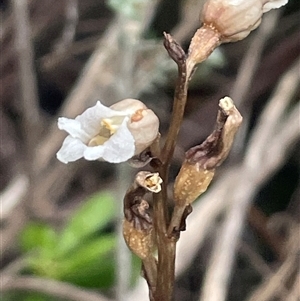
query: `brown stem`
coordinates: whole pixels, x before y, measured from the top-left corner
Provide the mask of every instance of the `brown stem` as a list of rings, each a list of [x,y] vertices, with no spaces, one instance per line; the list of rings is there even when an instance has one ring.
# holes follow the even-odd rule
[[[170,301],[172,296],[173,289],[175,276],[175,262],[176,240],[168,238],[167,233],[167,195],[166,184],[164,181],[161,192],[153,195],[154,202],[153,207],[154,227],[157,241],[158,256],[157,277],[157,281],[156,290],[154,296],[154,300],[157,301],[162,300],[166,301]]]
[[[158,300],[170,301],[172,297],[175,276],[175,263],[176,241],[173,237],[169,238],[167,235],[167,229],[169,222],[167,203],[168,198],[167,193],[168,172],[171,159],[173,155],[178,134],[182,122],[187,96],[187,87],[188,85],[186,73],[185,54],[183,50],[169,34],[165,34],[165,39],[164,44],[170,56],[178,65],[178,78],[175,90],[174,103],[170,126],[166,141],[162,151],[162,165],[157,169],[163,181],[163,183],[161,192],[154,195],[153,213],[154,219],[154,226],[156,235],[158,252],[157,285],[153,300],[160,301]]]
[[[186,65],[185,54],[181,47],[176,42],[169,34],[165,34],[165,46],[170,55],[178,65],[178,77],[175,89],[173,110],[172,113],[169,131],[166,140],[162,153],[163,157],[162,159],[164,168],[164,172],[168,177],[168,170],[174,151],[178,134],[179,132],[183,117],[187,98],[188,83],[186,69]]]
[[[167,188],[169,168],[174,151],[178,135],[182,122],[187,99],[188,83],[195,65],[198,63],[198,52],[196,51],[196,56],[191,58],[193,62],[190,72],[188,74],[187,65],[187,60],[191,61],[186,56],[185,52],[177,42],[173,39],[171,35],[164,33],[165,38],[164,45],[170,57],[175,61],[178,66],[178,77],[175,89],[173,108],[170,125],[165,144],[161,153],[161,159],[162,165],[156,168],[163,180],[162,190],[153,196],[153,209],[154,227],[156,236],[158,253],[157,278],[157,283],[154,298],[155,301],[170,301],[172,297],[175,275],[175,260],[177,235],[168,235],[167,231],[170,221],[168,214],[167,202],[168,198],[167,193]],[[202,35],[201,39],[195,38],[192,50],[196,47],[202,47],[204,55],[201,56],[201,61],[206,59],[213,49],[219,45],[219,39],[215,32],[211,33],[211,30],[206,29],[205,33],[209,31],[209,35]],[[211,43],[207,43],[207,40],[214,41]],[[191,51],[192,55],[195,51]]]

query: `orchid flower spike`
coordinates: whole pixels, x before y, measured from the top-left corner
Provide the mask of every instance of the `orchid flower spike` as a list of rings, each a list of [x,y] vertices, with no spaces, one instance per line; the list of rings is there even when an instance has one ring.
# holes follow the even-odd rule
[[[57,157],[61,162],[66,163],[75,161],[83,157],[87,160],[102,160],[113,163],[118,163],[123,162],[140,153],[152,144],[158,134],[159,126],[159,122],[158,118],[153,111],[147,108],[141,101],[134,99],[125,99],[109,107],[103,106],[99,100],[94,107],[89,108],[74,119],[69,119],[64,117],[58,118],[58,128],[65,131],[69,134],[65,139],[61,148],[57,153]]]
[[[243,39],[248,36],[250,32],[258,27],[261,22],[262,14],[270,10],[278,8],[286,4],[289,0],[208,0],[204,5],[203,9],[200,16],[201,21],[206,25],[212,26],[221,36],[222,42],[234,42]]]

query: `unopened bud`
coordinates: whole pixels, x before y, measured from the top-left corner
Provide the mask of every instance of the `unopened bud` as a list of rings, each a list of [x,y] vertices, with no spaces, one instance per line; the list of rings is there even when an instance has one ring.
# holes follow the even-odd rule
[[[130,120],[128,123],[128,128],[133,137],[135,141],[135,155],[140,153],[144,150],[151,145],[156,138],[159,132],[159,120],[155,113],[150,109],[148,109],[146,105],[139,100],[135,99],[128,98],[118,102],[110,107],[112,109],[118,111],[130,112],[134,112],[131,116]]]
[[[129,222],[129,221],[125,219],[123,223],[123,235],[126,243],[129,249],[140,258],[143,260],[150,256],[152,256],[153,246],[153,231],[152,227],[148,229],[139,229],[134,226],[134,222]]]
[[[208,0],[204,5],[200,18],[203,23],[211,26],[217,30],[221,35],[222,42],[234,42],[243,39],[248,36],[250,32],[258,27],[261,22],[261,20],[263,13],[286,4],[289,0],[216,0]]]
[[[243,39],[249,35],[251,31],[257,28],[261,22],[263,13],[286,4],[289,0],[208,0],[204,5],[200,17],[202,27],[197,30],[192,39],[190,44],[186,63],[187,65],[187,74],[189,78],[196,65],[206,60],[216,47],[222,43],[233,42]]]

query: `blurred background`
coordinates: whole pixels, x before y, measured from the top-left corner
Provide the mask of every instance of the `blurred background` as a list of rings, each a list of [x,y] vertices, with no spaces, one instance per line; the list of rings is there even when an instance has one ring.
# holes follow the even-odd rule
[[[177,72],[175,64],[167,55],[162,43],[163,31],[170,32],[186,51],[191,38],[200,25],[199,14],[204,0],[26,0],[0,0],[1,23],[0,86],[1,142],[0,146],[1,256],[1,301],[33,301],[74,300],[79,301],[148,300],[145,282],[140,276],[140,260],[130,254],[123,242],[120,232],[122,216],[122,199],[136,171],[125,164],[118,165],[80,160],[66,165],[58,161],[55,155],[66,136],[56,125],[58,116],[73,118],[100,99],[107,106],[125,98],[139,98],[160,117],[160,129],[163,141],[169,124]],[[218,171],[210,188],[194,205],[194,211],[187,219],[187,231],[182,234],[178,245],[176,279],[174,300],[179,301],[255,301],[300,301],[300,282],[299,265],[300,237],[299,218],[300,208],[299,99],[300,9],[299,0],[290,0],[286,6],[266,14],[261,25],[243,41],[221,45],[197,70],[190,84],[187,107],[170,172],[170,192],[186,150],[202,142],[213,130],[220,98],[229,95],[245,118],[229,157]]]

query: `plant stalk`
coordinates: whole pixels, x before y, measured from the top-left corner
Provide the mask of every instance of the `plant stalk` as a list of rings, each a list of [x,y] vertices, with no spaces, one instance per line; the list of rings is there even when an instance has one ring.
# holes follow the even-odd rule
[[[174,237],[168,237],[167,232],[168,226],[170,221],[167,204],[168,202],[167,187],[169,170],[170,163],[173,155],[178,135],[183,118],[187,97],[188,83],[185,60],[185,54],[183,50],[169,34],[165,34],[165,40],[164,44],[169,54],[178,65],[178,76],[175,89],[173,110],[171,120],[169,131],[167,135],[166,141],[162,151],[162,164],[157,170],[163,180],[163,183],[161,192],[154,195],[153,211],[154,221],[154,227],[157,241],[158,257],[157,280],[156,290],[154,294],[154,301],[171,301],[172,297],[175,278],[175,266],[176,244],[177,239]]]

